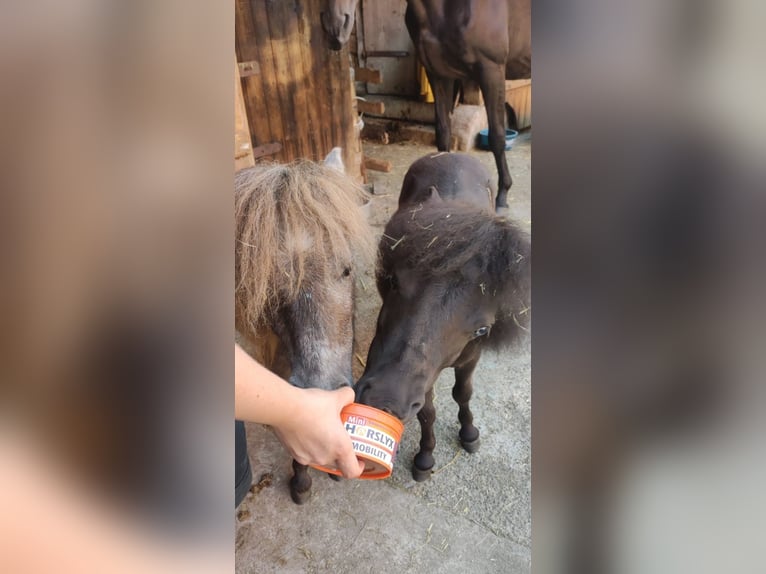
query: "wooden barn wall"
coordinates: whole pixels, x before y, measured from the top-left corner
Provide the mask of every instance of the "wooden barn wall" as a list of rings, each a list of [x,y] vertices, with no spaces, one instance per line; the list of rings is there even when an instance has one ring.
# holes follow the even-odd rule
[[[406,28],[404,15],[407,7],[407,0],[390,0],[383,2],[379,0],[361,0],[361,19],[356,21],[355,27],[359,27],[361,21],[363,45],[361,51],[364,57],[363,66],[382,71],[382,82],[367,85],[368,94],[394,95],[417,98],[421,92],[418,80],[418,61],[413,44]]]
[[[334,146],[342,147],[347,173],[361,181],[361,142],[358,134],[356,104],[351,77],[348,46],[337,52],[331,50],[320,22],[320,12],[326,10],[326,0],[237,0],[235,7],[235,32],[236,54],[241,77],[243,98],[249,123],[254,157],[286,162],[299,158],[321,160]]]

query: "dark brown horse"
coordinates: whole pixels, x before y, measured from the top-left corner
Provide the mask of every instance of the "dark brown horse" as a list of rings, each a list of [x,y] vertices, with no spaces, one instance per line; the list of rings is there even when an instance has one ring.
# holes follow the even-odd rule
[[[455,371],[454,398],[459,405],[460,439],[465,450],[472,453],[479,447],[479,430],[474,426],[469,404],[473,389],[473,373],[483,350],[504,348],[515,341],[529,322],[529,298],[530,246],[527,237],[505,218],[495,215],[489,190],[489,174],[477,159],[467,155],[439,153],[416,160],[406,174],[397,211],[386,226],[379,248],[377,286],[383,302],[364,373],[356,386],[357,401],[382,409],[406,421],[417,415],[421,425],[420,451],[415,458],[412,476],[419,481],[427,479],[434,464],[434,425],[433,384],[442,370],[451,366]]]
[[[360,207],[365,198],[364,191],[337,169],[307,161],[285,165],[259,165],[238,172],[235,177],[235,313],[236,327],[247,351],[268,368],[298,387],[332,390],[352,384],[353,315],[355,263],[363,261],[374,252],[371,230]],[[312,481],[305,466],[293,461],[294,475],[290,483],[291,496],[296,503],[303,503],[309,495]]]
[[[419,58],[425,69],[434,94],[437,149],[449,152],[451,134],[450,117],[454,104],[455,80],[471,80],[478,83],[485,102],[489,127],[489,146],[494,156],[499,176],[495,209],[507,207],[507,192],[513,183],[505,155],[505,80],[531,78],[531,0],[472,0],[461,2],[453,0],[409,0],[405,20]]]
[[[434,94],[435,106],[436,144],[439,151],[449,151],[451,135],[450,117],[454,104],[455,82],[459,80],[471,80],[479,84],[486,106],[489,128],[489,146],[494,156],[498,174],[498,191],[495,203],[496,210],[507,206],[507,193],[512,184],[512,180],[505,155],[505,79],[527,79],[531,77],[531,0],[408,0],[405,22],[418,56],[426,71]],[[323,25],[330,37],[334,48],[339,49],[348,40],[353,23],[357,0],[329,0],[329,11],[323,14]]]

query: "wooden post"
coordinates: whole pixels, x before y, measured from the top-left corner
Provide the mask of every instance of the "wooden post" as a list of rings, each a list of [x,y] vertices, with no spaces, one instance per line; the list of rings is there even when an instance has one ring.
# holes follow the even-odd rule
[[[337,52],[330,49],[328,36],[321,27],[321,2],[300,2],[301,10],[295,10],[292,3],[266,0],[248,0],[235,3],[235,46],[237,59],[242,65],[242,94],[249,122],[251,144],[256,153],[278,162],[287,162],[300,158],[321,161],[333,147],[341,147],[347,173],[360,183],[363,178],[358,116],[347,46]]]

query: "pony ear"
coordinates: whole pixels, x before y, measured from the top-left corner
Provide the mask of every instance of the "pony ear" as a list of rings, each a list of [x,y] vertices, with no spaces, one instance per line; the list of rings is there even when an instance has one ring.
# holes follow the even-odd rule
[[[338,147],[334,147],[326,156],[323,162],[324,165],[335,169],[341,172],[341,173],[345,173],[345,167],[343,163],[342,156],[342,148]]]
[[[424,203],[433,202],[442,203],[443,200],[437,188],[432,184],[428,189],[428,193]]]

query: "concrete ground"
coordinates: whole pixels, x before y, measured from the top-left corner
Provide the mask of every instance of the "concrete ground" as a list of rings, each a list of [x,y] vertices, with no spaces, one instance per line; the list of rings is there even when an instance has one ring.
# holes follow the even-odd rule
[[[457,406],[451,398],[452,370],[445,370],[436,383],[436,467],[431,479],[420,484],[411,479],[411,462],[418,448],[420,430],[416,420],[406,426],[392,477],[384,480],[336,482],[318,471],[311,471],[314,481],[311,500],[301,507],[290,500],[288,485],[291,459],[268,428],[258,425],[248,425],[249,448],[255,485],[236,513],[236,573],[430,573],[513,573],[530,571],[531,529],[530,349],[528,340],[517,349],[499,356],[487,353],[482,357],[474,376],[475,391],[471,404],[481,436],[480,451],[468,455],[458,444]],[[395,208],[404,174],[414,160],[436,149],[414,143],[364,144],[366,156],[392,161],[391,173],[367,172],[374,189],[370,219],[378,236]],[[514,184],[509,194],[510,217],[531,233],[531,132],[521,134],[507,155]],[[371,268],[358,278],[354,375],[358,377],[371,340],[380,303]],[[489,151],[470,151],[484,163],[495,177],[494,161]]]

